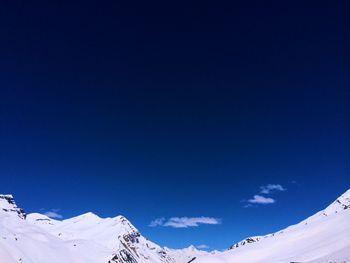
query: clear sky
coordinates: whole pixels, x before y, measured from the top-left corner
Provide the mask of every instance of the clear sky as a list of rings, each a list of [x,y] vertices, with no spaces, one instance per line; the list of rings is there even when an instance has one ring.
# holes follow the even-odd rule
[[[90,211],[104,217],[123,214],[147,237],[161,245],[176,247],[205,244],[212,249],[222,249],[247,236],[268,233],[297,222],[323,208],[350,187],[350,139],[349,49],[350,45],[348,6],[343,2],[309,4],[257,1],[235,4],[211,2],[184,3],[167,1],[138,3],[127,1],[96,2],[82,1],[7,1],[0,9],[0,193],[14,193],[17,202],[29,212],[37,211],[66,218]]]

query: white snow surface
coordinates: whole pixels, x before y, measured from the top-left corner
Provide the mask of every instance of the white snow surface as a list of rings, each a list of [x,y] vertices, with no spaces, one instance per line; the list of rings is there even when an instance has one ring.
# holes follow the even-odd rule
[[[88,213],[62,221],[52,219],[44,215],[37,213],[29,214],[26,217],[20,213],[11,195],[0,195],[0,263],[7,263],[21,262],[26,263],[135,263],[185,263],[187,260],[176,259],[176,250],[166,250],[143,237],[135,227],[124,216],[119,216],[112,218],[101,218],[92,213]]]
[[[193,263],[288,263],[292,262],[315,263],[338,263],[350,262],[350,188],[328,207],[303,221],[298,224],[289,227],[275,233],[264,236],[252,237],[252,242],[244,242],[246,239],[232,246],[230,250],[224,252],[219,254],[200,257],[193,261]]]
[[[177,262],[186,262],[186,263],[200,256],[205,256],[213,254],[218,253],[218,251],[209,252],[197,249],[195,246],[191,245],[191,246],[181,249],[173,249],[165,247],[165,251]]]
[[[18,208],[11,195],[0,195],[0,263],[118,263],[186,263],[190,261],[196,263],[281,263],[299,262],[308,263],[350,262],[350,189],[328,207],[312,216],[297,224],[272,234],[261,236],[250,237],[232,246],[230,250],[223,252],[207,252],[198,250],[192,246],[180,250],[161,247],[143,237],[137,229],[124,217],[102,218],[92,213],[88,213],[65,220],[55,220],[38,213],[26,215],[22,209]]]

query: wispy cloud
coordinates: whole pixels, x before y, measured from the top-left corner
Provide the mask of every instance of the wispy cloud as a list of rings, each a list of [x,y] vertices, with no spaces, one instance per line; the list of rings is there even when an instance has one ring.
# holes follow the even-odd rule
[[[214,225],[221,224],[221,220],[216,218],[206,217],[175,217],[171,218],[163,225],[166,226],[177,228],[197,227],[198,226],[201,224],[207,224]]]
[[[259,194],[254,195],[253,198],[252,198],[248,200],[244,200],[241,202],[245,202],[244,208],[248,208],[253,206],[256,205],[263,205],[272,204],[276,202],[277,201],[273,198],[264,196],[262,195],[266,195],[279,191],[284,191],[288,190],[281,185],[281,184],[269,184],[261,186],[260,185],[260,190]]]
[[[196,248],[199,249],[207,249],[210,247],[208,245],[202,244],[201,245],[197,245]]]
[[[197,227],[202,224],[206,224],[213,225],[221,224],[222,220],[217,218],[210,217],[206,217],[202,216],[203,217],[172,217],[168,219],[162,218],[158,218],[152,221],[149,225],[151,227],[162,226],[167,227],[180,228]]]
[[[150,222],[149,226],[152,227],[162,226],[164,224],[165,220],[164,216],[163,218],[158,218]]]
[[[59,213],[60,209],[52,209],[50,210],[45,212],[44,215],[48,216],[49,218],[56,219],[61,219],[64,217]]]
[[[261,186],[260,189],[261,189],[260,193],[265,194],[269,194],[275,191],[284,191],[286,190],[282,185],[278,184],[266,184],[268,185]]]
[[[249,203],[256,204],[270,204],[275,203],[275,199],[266,197],[259,195],[254,195],[254,197],[253,198],[248,200]]]

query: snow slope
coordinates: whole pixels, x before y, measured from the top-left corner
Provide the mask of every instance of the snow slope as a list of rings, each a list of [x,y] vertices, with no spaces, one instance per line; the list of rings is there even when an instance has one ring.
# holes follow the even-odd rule
[[[189,247],[182,249],[173,249],[165,247],[166,248],[164,248],[167,254],[174,258],[176,262],[189,262],[200,256],[207,256],[213,254],[218,253],[218,251],[214,251],[210,252],[200,250],[193,246],[189,246]]]
[[[0,262],[12,263],[16,262],[37,263],[60,263],[64,262],[73,263],[127,263],[184,263],[188,260],[175,259],[176,251],[167,251],[156,244],[143,237],[139,232],[126,218],[119,216],[112,218],[101,218],[92,213],[87,213],[76,217],[61,221],[51,219],[44,215],[36,213],[30,214],[26,216],[23,210],[17,207],[11,195],[0,195]]]
[[[114,218],[101,218],[92,213],[87,213],[70,219],[59,221],[42,218],[40,214],[28,214],[28,219],[31,223],[36,225],[52,235],[56,236],[65,241],[73,241],[77,242],[82,240],[96,243],[98,245],[112,252],[113,256],[110,258],[111,262],[124,262],[120,259],[126,257],[132,262],[158,262],[172,263],[173,261],[164,251],[161,247],[145,239],[131,223],[125,218],[121,216],[118,216]]]
[[[231,249],[218,255],[207,256],[197,258],[193,263],[242,263],[267,263],[308,262],[319,263],[350,262],[350,188],[328,207],[303,221],[278,232],[265,236],[248,238],[232,246]]]
[[[26,215],[23,209],[17,207],[12,195],[0,195],[0,263],[60,263],[64,262],[71,263],[185,263],[189,262],[198,263],[281,263],[299,262],[308,263],[350,262],[350,189],[325,209],[297,224],[272,234],[247,238],[231,246],[230,250],[223,252],[206,252],[198,250],[193,246],[180,250],[161,247],[143,237],[140,233],[125,217],[101,218],[92,213],[88,213],[62,221],[52,219],[44,215],[36,213]]]
[[[67,262],[82,262],[86,259],[85,255],[79,255],[74,252],[72,246],[63,242],[58,238],[49,234],[37,227],[28,223],[22,210],[17,208],[17,207],[11,195],[4,196],[0,196],[0,262],[10,263],[15,262],[37,263],[42,262],[58,263]]]

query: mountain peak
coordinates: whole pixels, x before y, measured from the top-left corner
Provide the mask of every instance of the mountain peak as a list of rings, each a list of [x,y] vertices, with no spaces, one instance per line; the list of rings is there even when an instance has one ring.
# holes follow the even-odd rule
[[[26,218],[26,214],[23,209],[19,208],[18,208],[12,195],[10,194],[1,194],[0,197],[0,211],[4,212],[7,214],[16,214],[19,218],[24,219]]]
[[[99,216],[92,212],[88,212],[86,213],[85,213],[79,216],[79,217],[84,218],[100,219],[101,219]]]

